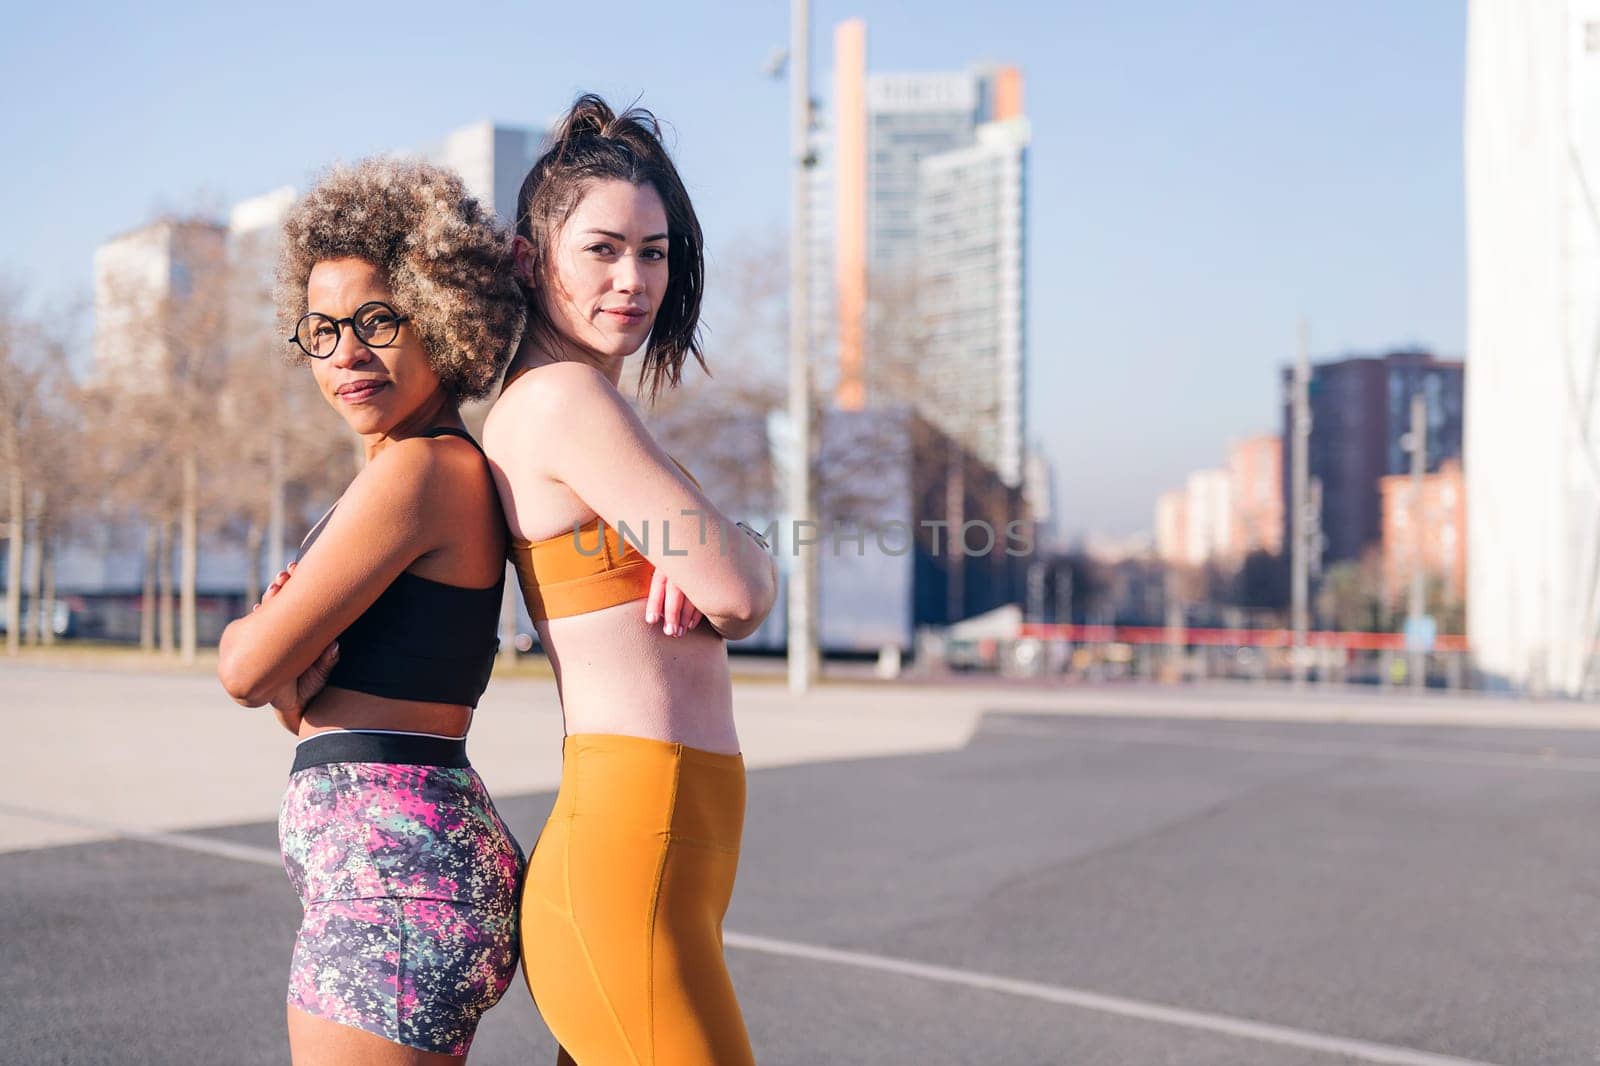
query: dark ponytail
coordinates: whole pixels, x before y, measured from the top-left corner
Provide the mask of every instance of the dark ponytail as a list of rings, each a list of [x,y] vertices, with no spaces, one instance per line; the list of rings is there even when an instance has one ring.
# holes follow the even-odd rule
[[[706,369],[697,326],[703,287],[703,236],[690,199],[662,141],[660,123],[650,111],[632,107],[618,116],[600,96],[584,93],[576,101],[554,129],[548,147],[524,179],[518,197],[516,231],[533,245],[533,285],[543,284],[547,275],[551,240],[575,210],[589,186],[598,181],[622,180],[637,186],[650,184],[661,198],[668,222],[668,284],[661,298],[640,370],[640,391],[648,378],[650,399],[654,400],[663,386],[674,387],[680,382],[683,365],[691,354]],[[528,293],[530,328],[548,334],[555,330],[534,291]]]

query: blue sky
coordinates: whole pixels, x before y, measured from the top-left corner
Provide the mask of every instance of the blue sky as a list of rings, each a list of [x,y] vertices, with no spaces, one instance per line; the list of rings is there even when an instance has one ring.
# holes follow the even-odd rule
[[[1297,315],[1306,314],[1317,355],[1416,343],[1459,356],[1464,340],[1464,243],[1461,143],[1466,6],[1458,0],[1351,0],[1337,5],[1255,0],[1019,3],[814,3],[816,78],[825,78],[833,22],[865,17],[872,70],[952,70],[990,59],[1023,67],[1032,124],[1029,317],[1029,430],[1053,458],[1063,526],[1120,533],[1149,527],[1155,495],[1196,467],[1221,463],[1229,439],[1276,427],[1276,367],[1291,354]],[[283,184],[300,184],[324,162],[426,143],[474,119],[543,125],[583,88],[645,103],[675,127],[677,157],[701,212],[714,265],[780,231],[786,220],[786,87],[760,75],[763,61],[787,36],[787,4],[774,2],[622,5],[331,3],[234,6],[156,3],[88,12],[71,4],[12,9],[0,35],[0,141],[10,165],[0,170],[0,273],[24,284],[38,305],[87,294],[94,245],[165,210],[225,205]]]

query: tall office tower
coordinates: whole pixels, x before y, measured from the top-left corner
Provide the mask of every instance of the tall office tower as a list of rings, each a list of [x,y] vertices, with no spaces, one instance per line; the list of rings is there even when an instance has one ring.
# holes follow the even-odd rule
[[[846,410],[892,400],[913,400],[926,417],[1000,472],[1007,486],[1019,487],[1024,477],[1023,363],[1024,217],[1027,127],[1022,117],[1023,78],[1011,66],[926,74],[868,73],[865,25],[853,19],[835,28],[832,121],[833,218],[838,378],[834,399]],[[936,326],[922,319],[928,282],[951,284],[947,271],[984,277],[980,293],[963,293],[961,306],[936,305],[945,320]],[[920,268],[933,255],[943,256],[938,279],[925,278]]]
[[[866,230],[867,218],[867,187],[866,30],[864,21],[852,18],[835,28],[832,123],[833,137],[830,171],[835,183],[834,208],[830,220],[834,241],[834,273],[833,283],[838,379],[834,400],[842,410],[860,410],[865,404],[865,337],[868,279]]]
[[[497,125],[488,121],[481,121],[450,132],[440,143],[425,150],[422,154],[432,162],[453,169],[461,175],[469,193],[483,203],[492,204],[494,210],[508,225],[515,222],[518,195],[522,181],[540,153],[544,137],[544,132],[529,128]]]
[[[1538,691],[1588,695],[1600,690],[1595,651],[1600,632],[1600,345],[1600,0],[1472,0],[1469,11],[1465,154],[1468,228],[1468,353],[1472,365],[1467,396],[1468,638],[1479,667],[1490,680]]]
[[[917,348],[918,394],[931,420],[997,470],[1005,484],[1017,487],[1022,482],[1024,454],[1025,168],[1028,125],[1022,117],[979,126],[976,145],[924,158],[919,172],[916,305],[922,329]]]
[[[108,240],[94,251],[94,295],[93,376],[99,381],[130,389],[162,389],[173,359],[170,341],[174,330],[184,330],[184,316],[191,310],[189,298],[220,275],[225,263],[225,227],[206,220],[162,219]]]

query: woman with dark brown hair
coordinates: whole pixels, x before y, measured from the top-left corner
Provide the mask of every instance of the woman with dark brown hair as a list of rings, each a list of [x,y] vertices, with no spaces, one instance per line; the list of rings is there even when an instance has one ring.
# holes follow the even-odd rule
[[[697,334],[703,272],[700,226],[649,112],[614,113],[598,96],[582,96],[566,115],[520,191],[515,243],[517,274],[528,295],[530,325],[485,428],[485,441],[512,536],[511,553],[531,615],[555,671],[565,719],[562,788],[529,863],[522,910],[523,967],[536,1004],[562,1047],[561,1062],[583,1064],[749,1064],[754,1059],[722,954],[721,923],[731,897],[743,822],[745,774],[734,720],[725,640],[752,634],[770,610],[776,593],[775,567],[758,536],[722,515],[695,482],[651,437],[619,389],[625,359],[643,349],[637,389],[652,396],[677,384],[689,355],[703,364]]]

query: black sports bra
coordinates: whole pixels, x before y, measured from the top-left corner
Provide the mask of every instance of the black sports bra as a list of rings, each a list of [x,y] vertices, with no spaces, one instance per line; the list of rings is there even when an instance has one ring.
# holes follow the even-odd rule
[[[339,659],[328,678],[327,685],[384,697],[453,704],[475,707],[488,683],[498,646],[497,634],[505,576],[484,589],[452,585],[402,572],[338,638]],[[301,556],[317,538],[337,506],[336,502],[301,542]],[[483,452],[469,433],[450,427],[441,427],[420,435],[430,437],[445,435],[461,437]]]

